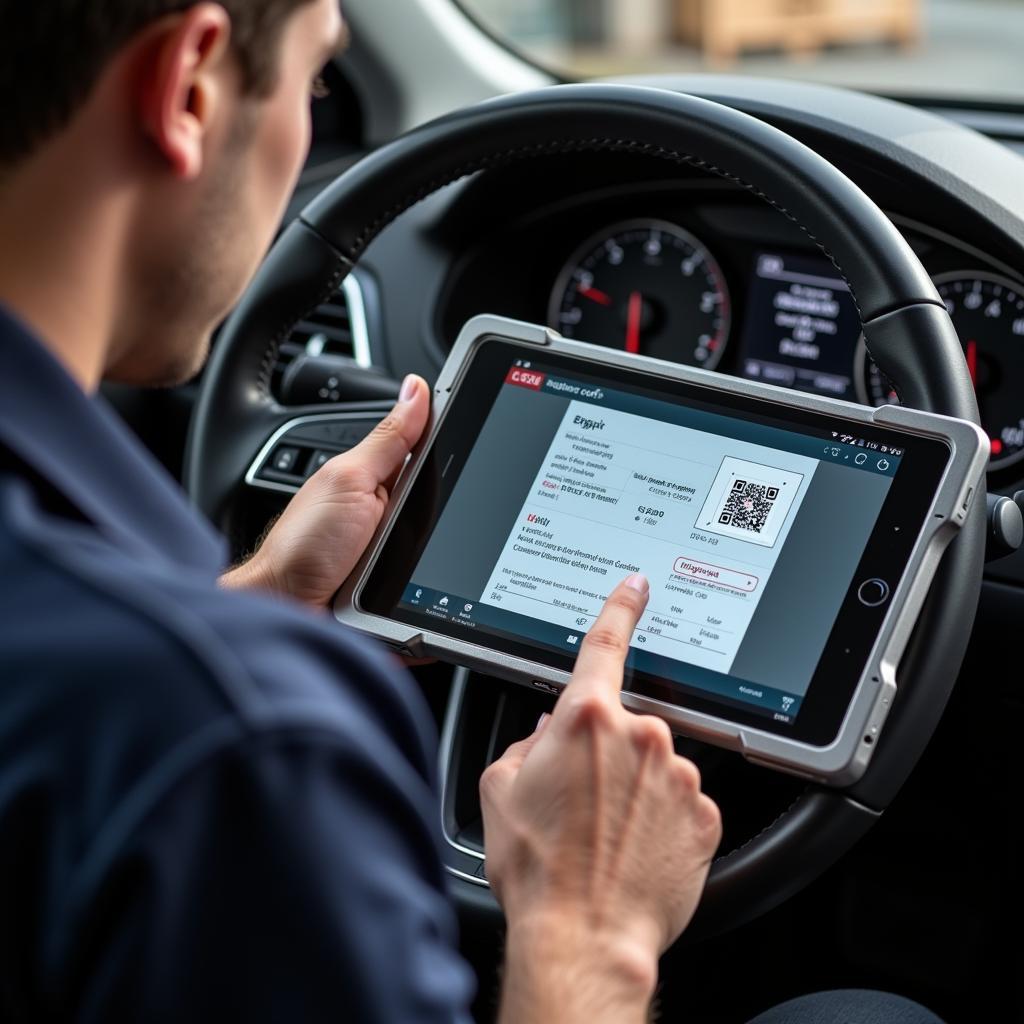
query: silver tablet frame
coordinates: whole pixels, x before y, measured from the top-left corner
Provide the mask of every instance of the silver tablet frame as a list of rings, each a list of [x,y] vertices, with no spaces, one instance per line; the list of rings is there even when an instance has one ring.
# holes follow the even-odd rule
[[[817,412],[893,432],[941,440],[951,448],[951,458],[925,518],[901,579],[892,589],[887,610],[835,740],[825,746],[816,746],[732,721],[724,714],[709,714],[626,691],[621,695],[625,707],[664,718],[676,732],[739,752],[751,761],[830,785],[847,785],[859,779],[869,764],[896,693],[896,670],[944,551],[964,523],[973,501],[983,492],[990,440],[980,427],[970,422],[896,406],[873,408],[565,339],[549,328],[495,316],[476,316],[465,325],[435,385],[430,423],[396,485],[384,517],[365,554],[336,597],[333,610],[337,620],[414,657],[433,657],[556,694],[568,683],[570,672],[366,612],[360,605],[361,593],[402,509],[479,347],[493,338],[538,349],[538,359],[549,353],[583,358],[595,368],[610,367],[650,374],[652,381],[678,381],[766,403],[782,411],[790,409]]]

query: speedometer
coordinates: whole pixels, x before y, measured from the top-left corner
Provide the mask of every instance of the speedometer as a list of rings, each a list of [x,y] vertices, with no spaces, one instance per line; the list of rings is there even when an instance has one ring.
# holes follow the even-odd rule
[[[1024,458],[1024,286],[1007,278],[980,272],[952,272],[935,277],[935,282],[957,330],[976,392],[982,423],[991,440],[990,470],[1002,469]],[[895,390],[872,360],[865,359],[864,383],[868,402],[876,406],[898,402]]]
[[[722,357],[730,326],[730,302],[723,273],[710,253],[698,239],[677,225],[657,220],[636,220],[615,225],[588,239],[572,256],[556,281],[549,305],[549,324],[564,336],[681,363],[713,369]]]

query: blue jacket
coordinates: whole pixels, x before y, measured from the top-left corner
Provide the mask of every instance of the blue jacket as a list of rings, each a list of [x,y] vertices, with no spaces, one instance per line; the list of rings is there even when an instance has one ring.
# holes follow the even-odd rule
[[[435,1022],[467,1019],[472,978],[455,950],[455,918],[442,890],[433,725],[414,683],[375,647],[286,602],[218,589],[224,546],[178,489],[100,398],[89,398],[24,327],[0,310],[0,906],[0,1020],[151,1021]]]

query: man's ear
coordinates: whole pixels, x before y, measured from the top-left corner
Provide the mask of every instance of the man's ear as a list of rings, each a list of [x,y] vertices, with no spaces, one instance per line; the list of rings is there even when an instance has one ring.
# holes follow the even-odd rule
[[[224,8],[214,3],[199,3],[180,14],[161,19],[151,30],[145,57],[140,63],[140,111],[145,132],[176,176],[189,181],[196,178],[203,167],[204,143],[220,103],[224,101],[225,61],[228,53],[231,27],[230,18]]]

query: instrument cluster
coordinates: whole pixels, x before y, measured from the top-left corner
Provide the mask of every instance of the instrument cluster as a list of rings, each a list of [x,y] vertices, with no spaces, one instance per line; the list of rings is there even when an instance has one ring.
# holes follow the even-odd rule
[[[661,218],[632,218],[614,222],[584,238],[568,257],[552,283],[547,312],[548,325],[568,337],[810,392],[875,405],[899,402],[895,390],[866,353],[853,299],[835,267],[823,256],[811,250],[767,244],[748,246],[746,274],[725,275],[723,259],[689,227]],[[992,447],[990,471],[1000,471],[1024,460],[1024,283],[969,262],[933,275],[959,334]],[[940,249],[932,243],[921,246],[926,254]],[[954,258],[946,251],[942,263]]]

